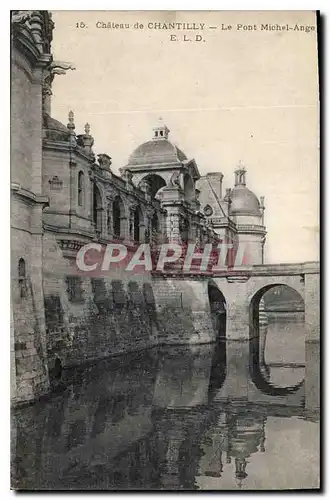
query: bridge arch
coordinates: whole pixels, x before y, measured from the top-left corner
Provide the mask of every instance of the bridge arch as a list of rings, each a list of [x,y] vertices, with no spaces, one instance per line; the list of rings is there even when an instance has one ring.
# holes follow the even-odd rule
[[[274,384],[270,379],[270,370],[265,361],[264,355],[265,351],[268,325],[267,314],[263,300],[266,293],[275,288],[282,288],[290,290],[300,297],[302,304],[304,300],[299,291],[294,287],[284,282],[277,282],[261,286],[250,299],[249,308],[249,335],[250,339],[249,348],[249,368],[251,377],[256,387],[264,393],[275,396],[282,396],[297,392],[304,382],[304,375],[298,384],[288,385],[285,387]]]
[[[212,324],[215,335],[216,343],[212,359],[212,363],[209,386],[209,397],[212,397],[213,394],[221,388],[225,380],[227,372],[226,334],[227,308],[225,296],[213,280],[209,280],[207,287]]]
[[[221,340],[219,339],[225,340],[226,336],[226,312],[227,308],[225,296],[224,295],[213,280],[208,281],[208,296],[211,314],[213,328],[216,334],[216,340]]]

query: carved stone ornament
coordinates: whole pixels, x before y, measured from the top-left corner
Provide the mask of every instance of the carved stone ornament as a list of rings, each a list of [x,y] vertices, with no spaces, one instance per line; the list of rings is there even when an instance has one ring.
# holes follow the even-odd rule
[[[205,209],[203,209],[205,216],[209,217],[212,216],[213,212],[213,211],[212,207],[208,204],[203,208]]]
[[[97,157],[100,168],[104,170],[111,171],[110,167],[112,163],[111,158],[109,155],[102,153],[104,154],[98,154],[98,156]]]
[[[51,177],[53,178],[49,180],[50,188],[50,189],[54,190],[58,190],[62,189],[63,185],[63,181],[59,179],[59,177],[55,175],[55,176]]]

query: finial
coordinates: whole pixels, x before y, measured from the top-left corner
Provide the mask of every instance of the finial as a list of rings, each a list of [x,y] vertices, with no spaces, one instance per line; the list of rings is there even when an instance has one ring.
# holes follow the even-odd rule
[[[241,161],[240,159],[239,162],[239,163],[235,171],[235,186],[241,185],[242,186],[246,186],[246,177],[245,179],[246,170],[244,166]]]
[[[102,170],[106,170],[110,172],[112,172],[111,171],[110,167],[112,163],[112,159],[109,155],[102,153],[104,154],[98,154],[98,162]],[[86,128],[85,126],[85,130],[86,132]],[[86,133],[87,135],[87,132]]]
[[[67,127],[70,131],[74,131],[75,129],[74,118],[74,114],[72,110],[71,110],[68,115],[69,124],[68,122]]]
[[[260,208],[264,209],[265,208],[264,204],[265,196],[260,196]]]
[[[92,147],[94,144],[94,139],[90,134],[90,127],[89,123],[86,123],[84,129],[85,134],[79,134],[78,137],[78,145],[84,148],[85,151],[89,156],[94,157],[94,153],[93,152]],[[111,163],[108,162],[109,166]]]

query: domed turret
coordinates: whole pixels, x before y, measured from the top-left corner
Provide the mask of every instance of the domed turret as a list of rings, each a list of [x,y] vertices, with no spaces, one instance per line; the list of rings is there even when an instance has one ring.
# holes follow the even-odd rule
[[[170,131],[164,123],[160,120],[157,126],[153,130],[153,136],[152,140],[146,142],[137,147],[130,156],[128,162],[128,166],[148,165],[163,164],[177,164],[188,159],[186,155],[176,146],[171,143],[168,139],[168,135]]]
[[[229,215],[233,220],[236,225],[237,231],[239,238],[239,244],[244,252],[245,265],[249,265],[262,264],[264,259],[264,247],[266,231],[264,225],[264,198],[262,197],[259,201],[256,195],[246,187],[246,171],[241,162],[235,172],[235,187],[228,193],[229,207]]]
[[[231,193],[231,200],[230,211],[231,215],[244,215],[261,216],[260,205],[259,201],[255,194],[246,187],[246,181],[245,177],[246,171],[243,167],[239,167],[235,172],[235,186]]]

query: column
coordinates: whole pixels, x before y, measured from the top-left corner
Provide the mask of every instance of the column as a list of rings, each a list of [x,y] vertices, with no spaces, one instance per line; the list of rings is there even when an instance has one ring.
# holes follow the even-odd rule
[[[219,390],[215,399],[246,400],[248,397],[248,387],[250,379],[250,347],[249,306],[247,298],[247,291],[245,283],[231,283],[231,296],[226,296],[227,302],[226,351],[226,378],[223,385]]]

